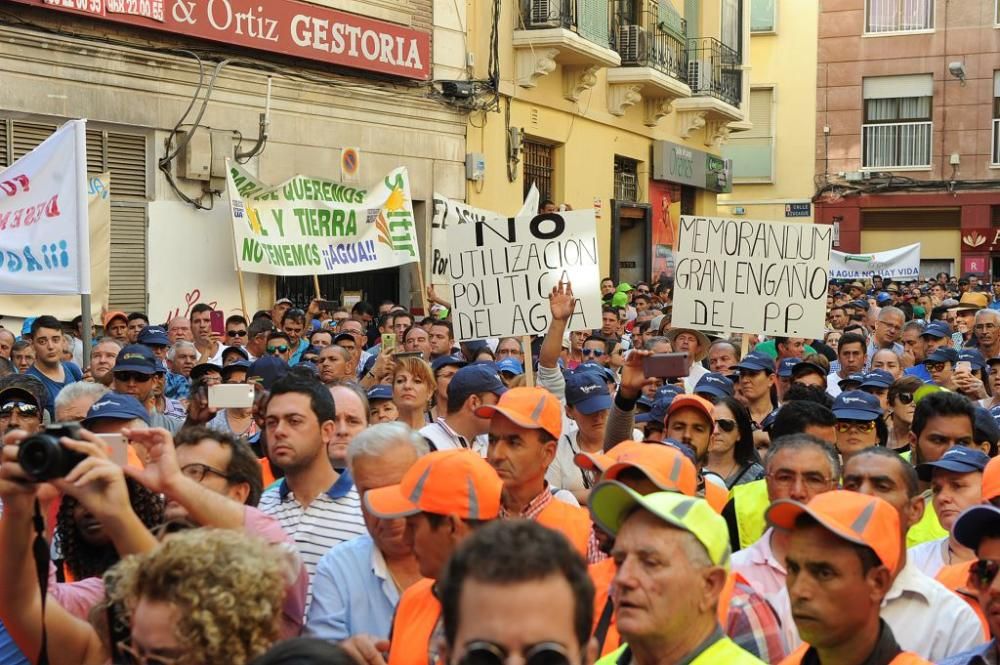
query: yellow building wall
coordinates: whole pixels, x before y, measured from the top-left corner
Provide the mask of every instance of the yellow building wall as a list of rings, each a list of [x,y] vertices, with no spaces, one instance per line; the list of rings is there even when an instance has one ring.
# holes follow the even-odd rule
[[[776,0],[776,29],[774,33],[752,33],[750,40],[750,88],[773,87],[772,124],[774,132],[773,182],[764,184],[744,184],[734,180],[733,193],[719,195],[720,213],[732,214],[732,207],[744,207],[746,218],[786,221],[812,221],[815,216],[794,218],[784,218],[785,203],[808,202],[815,191],[814,178],[816,139],[816,85],[818,30],[818,3],[812,0]]]
[[[961,233],[959,229],[922,229],[919,233],[919,238],[921,245],[921,260],[929,259],[952,260],[954,266],[961,266]],[[899,248],[902,244],[899,230],[861,230],[861,248],[860,253],[867,253],[890,250]]]
[[[614,195],[614,159],[616,155],[638,161],[639,202],[648,202],[648,183],[652,168],[652,149],[654,140],[666,140],[718,155],[719,146],[704,144],[704,130],[694,130],[687,140],[680,136],[678,113],[673,112],[663,117],[655,127],[646,127],[643,102],[627,108],[623,117],[609,112],[606,69],[598,70],[596,84],[573,102],[564,97],[562,65],[547,75],[535,79],[535,88],[523,88],[515,80],[515,59],[512,44],[514,26],[518,23],[517,2],[504,2],[501,9],[500,49],[501,94],[510,96],[509,126],[523,129],[524,138],[556,145],[552,199],[557,203],[565,203],[576,209],[598,206],[598,236],[603,274],[608,274],[611,258],[611,201]],[[499,113],[473,113],[470,117],[467,138],[468,151],[484,153],[486,160],[485,178],[467,184],[467,201],[474,206],[509,214],[516,212],[523,202],[523,162],[512,167],[513,182],[508,176],[507,151],[507,97],[501,97]],[[476,78],[486,78],[492,3],[476,1],[468,3],[470,49],[476,49],[474,72]],[[696,213],[707,215],[716,215],[716,193],[697,190]],[[718,37],[718,13],[702,8],[703,34]],[[674,7],[683,14],[683,0],[674,0]],[[710,24],[714,26],[714,33],[706,28]],[[744,0],[748,12],[750,0]]]

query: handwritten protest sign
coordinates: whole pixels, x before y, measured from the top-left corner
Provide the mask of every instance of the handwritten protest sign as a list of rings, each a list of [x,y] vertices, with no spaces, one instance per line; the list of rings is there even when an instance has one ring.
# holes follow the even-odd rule
[[[674,248],[675,258],[673,326],[731,333],[751,333],[812,338],[822,337],[824,320],[832,235],[832,227],[825,225],[682,216],[678,242]]]
[[[835,251],[831,252],[830,278],[835,279],[861,279],[879,275],[883,277],[901,280],[917,279],[920,275],[921,242],[890,250],[865,254],[851,254]]]
[[[88,246],[85,120],[69,121],[33,150],[0,173],[0,294],[82,294],[90,291],[89,251]]]
[[[448,282],[448,232],[454,225],[486,220],[506,220],[506,215],[496,212],[467,205],[436,193],[434,193],[434,211],[431,223],[431,241],[429,283],[443,284]],[[532,216],[538,211],[539,195],[537,187],[533,183],[521,208],[515,217]]]
[[[480,221],[454,226],[449,237],[448,268],[455,336],[460,341],[506,336],[541,335],[548,329],[550,314],[547,299],[553,287],[560,281],[571,281],[575,294],[574,312],[568,323],[570,331],[600,327],[601,308],[599,259],[595,217],[593,209],[576,211]]]
[[[405,168],[395,169],[379,182],[366,189],[317,178],[296,176],[277,186],[264,185],[239,166],[231,163],[228,174],[228,184],[234,233],[237,265],[242,271],[286,276],[361,272],[419,262],[419,255],[408,175]]]

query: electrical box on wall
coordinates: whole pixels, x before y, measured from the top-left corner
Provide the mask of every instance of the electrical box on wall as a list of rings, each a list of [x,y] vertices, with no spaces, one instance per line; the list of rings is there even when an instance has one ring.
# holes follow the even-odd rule
[[[177,174],[179,178],[206,182],[210,180],[212,173],[212,136],[206,131],[180,131],[174,138],[173,146],[182,145],[177,162]]]
[[[480,181],[485,177],[486,161],[484,153],[468,153],[466,156],[466,179],[472,181]]]

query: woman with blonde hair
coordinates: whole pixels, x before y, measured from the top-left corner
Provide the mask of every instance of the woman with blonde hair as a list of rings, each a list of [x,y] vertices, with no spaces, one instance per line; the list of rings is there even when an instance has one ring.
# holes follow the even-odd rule
[[[413,356],[405,356],[395,358],[392,379],[393,401],[398,411],[398,421],[408,425],[413,430],[419,430],[431,421],[428,416],[436,389],[436,381],[430,365],[421,359]]]

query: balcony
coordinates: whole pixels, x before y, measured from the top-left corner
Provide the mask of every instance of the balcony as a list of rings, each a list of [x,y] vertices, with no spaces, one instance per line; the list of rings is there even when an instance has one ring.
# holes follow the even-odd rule
[[[991,166],[1000,166],[1000,119],[993,119],[992,124],[992,147]]]
[[[612,0],[612,14],[611,45],[621,58],[623,67],[609,69],[607,75],[609,87],[608,104],[610,113],[622,116],[627,108],[641,100],[645,103],[645,125],[654,127],[661,118],[672,110],[672,104],[676,99],[690,97],[691,91],[687,84],[688,56],[686,45],[686,23],[676,13],[668,0],[644,0],[637,5],[633,0]]]
[[[863,149],[862,168],[869,170],[923,170],[931,167],[932,122],[928,121],[867,124],[862,125],[862,143]]]
[[[596,74],[600,69],[620,66],[621,58],[611,47],[609,36],[610,25],[608,0],[520,0],[520,12],[518,26],[513,35],[517,84],[525,88],[535,88],[538,78],[554,71],[557,65],[562,65],[564,97],[574,102],[579,100],[582,93],[596,85]]]
[[[744,114],[740,109],[743,85],[743,72],[740,54],[712,37],[687,39],[688,65],[687,82],[692,94],[690,98],[678,100],[673,106],[679,112],[681,121],[680,132],[682,137],[687,138],[695,129],[705,128],[705,145],[721,144],[728,138],[730,123],[744,120]]]

